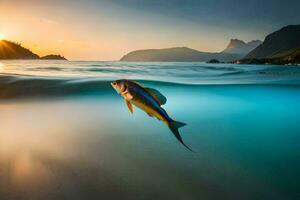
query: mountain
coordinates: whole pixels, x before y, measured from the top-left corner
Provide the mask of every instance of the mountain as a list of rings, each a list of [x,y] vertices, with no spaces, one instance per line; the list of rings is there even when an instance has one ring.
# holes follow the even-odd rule
[[[0,59],[52,59],[65,60],[67,59],[62,56],[58,55],[50,55],[42,57],[34,53],[28,49],[23,47],[19,44],[11,41],[4,40],[0,40]]]
[[[39,56],[30,51],[30,50],[23,47],[19,44],[5,40],[1,40],[0,43],[0,59],[39,59]]]
[[[45,56],[39,58],[41,59],[48,60],[68,60],[66,58],[60,55],[57,55],[52,54],[48,55]]]
[[[282,57],[282,55],[284,55],[284,57],[290,56],[286,54],[293,51],[293,49],[297,49],[300,45],[300,25],[291,25],[284,27],[281,29],[272,33],[267,36],[266,37],[263,43],[249,53],[245,58],[248,59],[272,59]]]
[[[136,61],[141,62],[154,61],[158,61],[165,62],[163,61],[176,62],[196,62],[194,61],[206,62],[212,60],[218,60],[222,62],[227,62],[237,60],[242,58],[252,50],[262,43],[260,40],[254,40],[247,43],[241,40],[235,39],[231,39],[226,49],[221,52],[209,53],[211,52],[203,52],[186,47],[179,47],[160,49],[150,49],[133,51],[124,56],[119,60],[124,61]]]
[[[147,62],[155,61],[160,62],[195,62],[197,61],[204,62],[208,61],[212,59],[216,59],[224,62],[236,60],[241,58],[241,56],[236,54],[224,53],[211,53],[198,51],[190,48],[184,47],[175,47],[173,48],[157,49],[153,49],[139,50],[131,52],[124,56],[119,60],[124,61]]]
[[[247,43],[241,40],[237,39],[231,39],[227,47],[221,52],[225,53],[238,54],[242,56],[248,55],[247,54],[258,46],[263,42],[259,40],[254,40]]]
[[[272,57],[266,58],[262,58],[258,59],[254,58],[246,58],[238,61],[238,63],[243,64],[268,64],[266,63],[273,64],[281,64],[279,65],[288,64],[300,64],[300,46],[297,47],[292,49],[290,49],[286,51],[282,51],[279,53],[274,54]]]

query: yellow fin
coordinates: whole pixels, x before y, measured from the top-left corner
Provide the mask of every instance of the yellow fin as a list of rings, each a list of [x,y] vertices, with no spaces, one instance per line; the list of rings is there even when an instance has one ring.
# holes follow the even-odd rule
[[[148,91],[151,95],[152,97],[156,99],[156,100],[160,105],[164,105],[167,101],[167,98],[157,90],[152,88],[145,88],[147,92]]]
[[[132,104],[128,101],[125,100],[127,106],[130,112],[133,113],[133,108]]]
[[[153,115],[149,113],[148,114],[147,112],[148,116],[153,117]]]

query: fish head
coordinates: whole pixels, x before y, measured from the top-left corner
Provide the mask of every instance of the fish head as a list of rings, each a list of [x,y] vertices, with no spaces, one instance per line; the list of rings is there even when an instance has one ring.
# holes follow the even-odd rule
[[[125,92],[126,91],[128,86],[127,85],[126,81],[124,80],[115,80],[117,81],[113,81],[111,84],[111,85],[117,92],[117,93],[121,94]]]

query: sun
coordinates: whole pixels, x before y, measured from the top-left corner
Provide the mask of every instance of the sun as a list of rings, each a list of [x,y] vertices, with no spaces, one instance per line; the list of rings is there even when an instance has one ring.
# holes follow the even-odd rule
[[[0,33],[0,40],[3,40],[5,37],[5,35]]]

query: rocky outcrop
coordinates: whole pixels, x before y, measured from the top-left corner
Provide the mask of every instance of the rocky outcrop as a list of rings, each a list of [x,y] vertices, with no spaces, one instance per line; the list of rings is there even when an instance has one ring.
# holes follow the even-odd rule
[[[247,43],[241,40],[237,39],[231,39],[227,47],[223,51],[223,53],[239,54],[240,55],[243,57],[246,55],[262,43],[260,40],[253,40]]]

